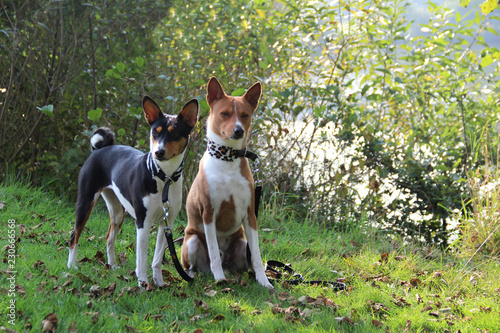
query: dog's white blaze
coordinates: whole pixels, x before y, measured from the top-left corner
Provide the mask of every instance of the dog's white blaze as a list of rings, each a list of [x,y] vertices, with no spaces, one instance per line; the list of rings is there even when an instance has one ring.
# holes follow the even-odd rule
[[[103,136],[97,133],[92,136],[90,141],[93,148],[96,148],[96,144],[104,140]]]
[[[216,280],[226,279],[223,271],[222,266],[221,258],[216,234],[216,230],[215,223],[213,222],[208,224],[204,223],[204,230],[207,243],[208,252],[210,260],[210,268],[213,274]]]
[[[241,126],[239,127],[243,128],[243,126],[241,122],[238,117],[237,109],[237,105],[235,100],[233,103],[234,103],[234,113],[236,118],[236,122],[235,125],[237,126]]]
[[[112,182],[111,188],[127,212],[135,219],[136,219],[136,216],[135,211],[131,203],[122,195],[118,186],[113,182]]]

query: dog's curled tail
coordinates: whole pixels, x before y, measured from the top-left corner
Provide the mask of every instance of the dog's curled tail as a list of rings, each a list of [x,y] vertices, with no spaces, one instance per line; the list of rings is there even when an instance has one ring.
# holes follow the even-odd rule
[[[115,136],[114,134],[109,128],[105,127],[101,127],[96,130],[90,140],[91,144],[93,150],[99,149],[104,147],[109,146],[114,144]]]

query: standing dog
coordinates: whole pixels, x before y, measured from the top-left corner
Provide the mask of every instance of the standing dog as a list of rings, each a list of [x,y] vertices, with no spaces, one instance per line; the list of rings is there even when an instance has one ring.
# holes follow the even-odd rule
[[[199,164],[199,171],[193,183],[187,198],[186,208],[188,217],[188,224],[185,230],[185,237],[181,252],[181,260],[184,267],[192,275],[194,271],[212,272],[216,280],[225,279],[224,270],[243,270],[248,268],[246,257],[247,239],[257,282],[268,288],[273,288],[266,276],[260,255],[256,216],[254,210],[255,197],[253,177],[247,159],[243,157],[246,151],[245,147],[250,131],[252,115],[257,107],[261,94],[261,83],[255,83],[242,97],[232,97],[225,94],[218,80],[214,77],[209,80],[207,91],[207,101],[210,107],[210,112],[207,122],[208,147]]]
[[[150,126],[150,152],[145,154],[129,146],[113,145],[114,134],[107,128],[99,128],[91,138],[93,151],[80,171],[78,185],[78,195],[76,207],[76,221],[69,245],[70,249],[67,268],[76,267],[78,241],[98,197],[102,195],[109,211],[111,220],[107,234],[107,252],[108,264],[116,267],[115,252],[115,240],[123,222],[125,210],[136,219],[137,236],[136,251],[136,273],[140,286],[147,283],[147,252],[149,235],[152,224],[159,224],[156,246],[152,266],[154,283],[161,287],[164,283],[161,267],[166,241],[163,230],[165,226],[162,198],[162,191],[167,181],[170,185],[167,192],[170,206],[167,224],[171,228],[182,205],[182,169],[184,156],[190,133],[197,121],[199,107],[196,98],[188,102],[177,116],[163,114],[157,104],[150,97],[144,96],[142,103],[145,116]]]

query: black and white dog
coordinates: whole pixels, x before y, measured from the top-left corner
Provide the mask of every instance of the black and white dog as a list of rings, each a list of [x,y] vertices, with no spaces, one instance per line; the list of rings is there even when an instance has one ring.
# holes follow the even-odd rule
[[[111,220],[107,234],[107,257],[109,265],[116,267],[115,250],[115,240],[123,222],[125,210],[136,219],[137,236],[136,251],[136,273],[140,286],[147,285],[147,251],[150,229],[153,224],[159,224],[156,246],[152,266],[154,283],[161,287],[164,283],[161,267],[166,241],[163,230],[165,226],[162,198],[162,192],[166,182],[170,183],[168,190],[169,207],[168,226],[172,227],[181,208],[182,200],[182,169],[185,151],[191,130],[197,122],[199,109],[198,101],[194,99],[188,102],[177,116],[163,114],[157,104],[150,97],[144,96],[142,103],[144,114],[150,126],[150,152],[145,154],[129,146],[114,145],[114,134],[108,128],[99,128],[91,138],[92,152],[80,171],[78,183],[78,195],[76,207],[76,221],[69,245],[68,268],[76,266],[78,241],[98,197],[102,195],[109,211]]]

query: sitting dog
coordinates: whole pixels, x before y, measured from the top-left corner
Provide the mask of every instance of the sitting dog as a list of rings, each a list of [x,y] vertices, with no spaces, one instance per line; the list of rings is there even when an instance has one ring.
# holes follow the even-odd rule
[[[145,154],[129,146],[114,145],[114,135],[108,128],[99,128],[91,138],[92,152],[80,171],[78,183],[78,194],[76,206],[76,221],[69,245],[70,249],[67,267],[76,267],[78,241],[98,197],[102,195],[106,203],[111,218],[107,236],[107,257],[109,265],[116,267],[115,252],[115,240],[123,222],[125,210],[136,219],[137,236],[136,251],[136,273],[140,286],[148,285],[147,270],[147,252],[150,229],[153,224],[159,224],[154,257],[152,265],[154,283],[161,287],[164,283],[161,267],[166,241],[163,230],[165,226],[162,193],[166,186],[169,204],[168,226],[172,227],[182,205],[182,171],[184,156],[190,133],[197,121],[199,107],[196,99],[189,101],[177,116],[163,114],[157,104],[149,97],[145,96],[142,102],[143,109],[146,119],[150,126],[150,151]]]
[[[224,270],[243,270],[248,269],[246,254],[247,240],[257,281],[264,286],[270,289],[274,288],[266,277],[260,254],[256,215],[254,209],[255,198],[253,177],[246,156],[246,144],[250,131],[252,116],[258,105],[261,94],[261,85],[258,81],[240,97],[233,97],[226,95],[218,80],[213,76],[208,83],[207,94],[207,101],[211,109],[207,122],[207,132],[208,146],[199,164],[199,171],[193,183],[187,198],[186,208],[188,217],[188,224],[185,230],[185,237],[181,252],[181,260],[184,267],[192,277],[194,271],[212,272],[216,280],[225,279]]]

